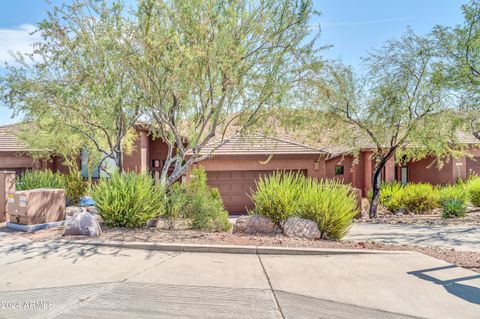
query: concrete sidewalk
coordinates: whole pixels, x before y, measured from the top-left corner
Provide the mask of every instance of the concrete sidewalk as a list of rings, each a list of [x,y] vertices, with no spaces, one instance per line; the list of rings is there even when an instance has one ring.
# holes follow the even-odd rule
[[[422,246],[434,246],[448,249],[453,248],[457,250],[480,252],[480,226],[451,226],[429,225],[400,225],[382,224],[360,223],[355,223],[344,240],[363,241],[372,241],[389,244],[395,244],[400,245],[404,244]]]
[[[477,318],[480,310],[480,275],[421,254],[410,252],[365,255],[352,253],[348,255],[298,256],[164,252],[69,244],[54,242],[32,242],[25,240],[18,243],[6,238],[0,238],[0,303],[0,318],[115,318],[215,318],[399,318],[417,317],[424,318]]]

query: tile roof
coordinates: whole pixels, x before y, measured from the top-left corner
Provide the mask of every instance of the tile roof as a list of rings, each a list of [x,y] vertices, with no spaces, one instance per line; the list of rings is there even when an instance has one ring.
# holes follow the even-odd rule
[[[260,135],[255,135],[245,136],[235,135],[227,140],[225,143],[219,146],[220,142],[209,143],[202,149],[201,154],[206,154],[211,153],[214,155],[253,155],[298,154],[324,154],[324,151],[301,144],[278,138],[268,137]]]
[[[16,124],[14,125],[10,125],[0,126],[0,152],[14,152],[27,151],[28,147],[26,143],[16,138],[15,133],[17,131],[20,129],[20,125]]]

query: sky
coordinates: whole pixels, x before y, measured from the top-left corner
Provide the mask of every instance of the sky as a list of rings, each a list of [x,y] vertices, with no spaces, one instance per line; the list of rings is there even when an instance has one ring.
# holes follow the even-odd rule
[[[367,55],[372,48],[380,48],[384,42],[400,36],[409,25],[415,33],[422,35],[427,33],[437,24],[448,26],[452,26],[462,22],[460,6],[467,1],[453,0],[314,0],[315,9],[322,13],[312,21],[312,25],[320,25],[322,33],[319,41],[319,45],[332,45],[322,54],[327,58],[341,59],[347,64],[356,69],[360,68],[361,57]],[[9,51],[29,52],[32,43],[39,40],[38,35],[30,35],[35,29],[35,25],[44,18],[50,5],[43,0],[0,0],[0,75],[5,74],[4,64],[13,62]],[[20,118],[12,118],[10,110],[0,105],[0,125],[18,122]],[[60,4],[63,0],[49,0],[54,4]]]

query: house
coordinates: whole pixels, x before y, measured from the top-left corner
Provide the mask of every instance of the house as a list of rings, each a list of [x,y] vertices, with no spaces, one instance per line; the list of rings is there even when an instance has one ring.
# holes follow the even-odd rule
[[[212,154],[208,158],[193,165],[193,167],[203,167],[206,172],[209,185],[217,187],[228,211],[234,214],[242,213],[253,206],[249,196],[258,178],[279,170],[284,171],[300,172],[306,176],[319,179],[324,178],[337,179],[360,190],[364,197],[371,188],[374,165],[372,148],[361,148],[356,156],[351,155],[348,150],[340,147],[319,149],[281,138],[275,138],[258,135],[234,136],[223,143],[212,142],[203,149],[201,155]],[[458,142],[469,150],[470,156],[447,159],[440,168],[436,163],[436,158],[428,157],[418,161],[412,161],[400,166],[396,164],[393,158],[388,162],[381,176],[383,181],[398,181],[404,184],[408,182],[424,182],[436,185],[453,183],[458,179],[464,179],[473,174],[480,174],[480,150],[477,146],[477,141],[471,134],[459,133]],[[124,171],[147,172],[158,178],[166,159],[168,148],[161,138],[155,138],[146,125],[136,125],[138,136],[131,154],[125,154],[123,159]],[[67,171],[60,158],[55,157],[50,160],[37,161],[28,155],[29,148],[15,137],[15,125],[0,127],[0,170],[15,170],[18,174],[27,169],[49,169],[53,171],[63,172]],[[79,158],[79,167],[83,168],[87,154],[82,154]],[[188,181],[190,177],[189,170],[182,179]]]

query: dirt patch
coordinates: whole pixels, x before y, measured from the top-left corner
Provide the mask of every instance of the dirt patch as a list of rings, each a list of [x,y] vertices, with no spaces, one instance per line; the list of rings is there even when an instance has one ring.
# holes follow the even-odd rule
[[[391,251],[405,250],[416,251],[448,262],[469,269],[480,272],[480,253],[474,252],[459,251],[452,249],[447,249],[432,247],[425,247],[406,245],[393,245],[370,242],[337,241],[315,240],[311,240],[296,238],[288,238],[281,234],[267,235],[256,235],[221,233],[210,233],[193,230],[162,230],[154,228],[134,229],[112,228],[106,228],[99,239],[111,241],[173,243],[225,245],[264,246],[285,247],[325,248],[350,249],[364,249],[387,250]],[[85,240],[87,237],[77,236],[63,236],[63,228],[50,229],[39,231],[35,233],[24,233],[12,231],[0,225],[0,233],[3,232],[7,236],[16,236],[38,241],[60,239],[81,240]]]

